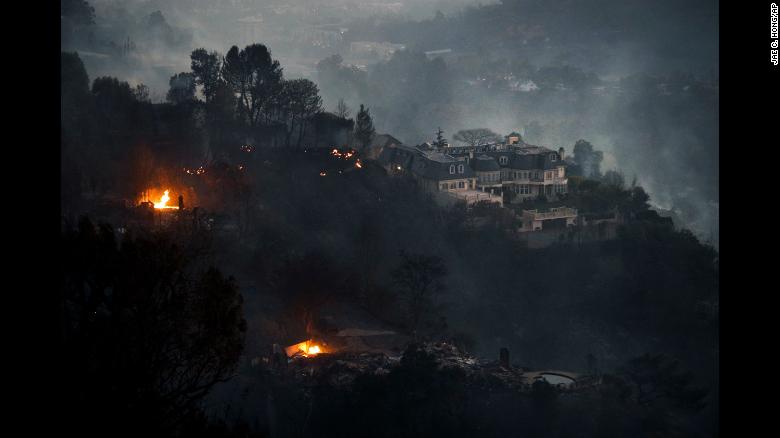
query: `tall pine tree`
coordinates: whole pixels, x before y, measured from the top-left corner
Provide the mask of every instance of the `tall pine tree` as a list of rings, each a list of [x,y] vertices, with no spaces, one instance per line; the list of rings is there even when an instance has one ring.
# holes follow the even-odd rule
[[[360,109],[356,117],[354,136],[359,145],[364,148],[370,143],[373,138],[375,131],[369,109],[365,108],[363,104],[360,104]]]

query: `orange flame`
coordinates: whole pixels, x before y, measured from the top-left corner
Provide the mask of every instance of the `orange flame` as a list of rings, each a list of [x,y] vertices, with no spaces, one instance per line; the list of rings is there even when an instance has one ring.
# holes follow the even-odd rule
[[[309,341],[304,341],[285,348],[285,352],[288,357],[298,356],[309,357],[315,356],[322,353],[326,352],[324,347],[316,343],[312,340],[307,340]]]
[[[169,190],[165,190],[159,201],[154,203],[154,208],[157,209],[177,209],[180,207],[176,206],[171,206],[167,205],[168,201],[170,201]]]

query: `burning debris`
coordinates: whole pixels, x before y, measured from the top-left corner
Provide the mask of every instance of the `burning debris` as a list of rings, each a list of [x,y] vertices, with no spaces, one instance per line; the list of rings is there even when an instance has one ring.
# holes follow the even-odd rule
[[[290,346],[284,349],[288,358],[301,357],[312,357],[322,353],[326,353],[328,352],[322,342],[318,343],[311,339]]]
[[[356,153],[356,151],[350,148],[343,152],[336,148],[335,148],[331,150],[331,155],[338,158],[342,158],[346,160],[347,160],[353,157]]]
[[[599,384],[598,379],[566,371],[532,371],[523,367],[513,366],[508,363],[508,351],[502,349],[499,360],[489,361],[478,359],[463,352],[448,342],[410,344],[402,354],[394,355],[373,351],[329,350],[323,343],[307,340],[283,349],[288,360],[276,360],[276,366],[272,368],[274,372],[297,381],[300,385],[308,386],[326,381],[335,386],[344,386],[352,384],[360,375],[386,375],[403,362],[404,357],[422,355],[432,358],[438,370],[457,370],[475,387],[490,389],[503,389],[522,392],[530,392],[534,383],[539,380],[544,380],[556,387],[560,391],[576,391],[589,389]]]
[[[159,202],[154,203],[154,208],[157,209],[179,209],[179,206],[166,205],[170,199],[169,192],[169,190],[165,190],[162,196],[161,197]]]
[[[166,210],[170,209],[177,210],[183,208],[183,197],[179,194],[179,201],[178,205],[170,205],[171,198],[170,193],[171,193],[170,189],[165,189],[161,195],[154,195],[155,190],[151,189],[142,193],[139,205],[143,206],[147,206],[157,210]]]

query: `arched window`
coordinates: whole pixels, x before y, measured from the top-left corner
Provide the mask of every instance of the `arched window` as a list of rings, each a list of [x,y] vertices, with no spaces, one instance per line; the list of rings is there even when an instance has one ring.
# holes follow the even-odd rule
[[[450,166],[449,173],[451,174],[455,174],[455,166],[454,164]]]
[[[463,172],[464,174],[464,165],[462,164],[460,165],[458,165],[458,173],[462,174]]]
[[[504,156],[501,156],[499,159],[500,164],[505,165],[508,163],[508,157]]]

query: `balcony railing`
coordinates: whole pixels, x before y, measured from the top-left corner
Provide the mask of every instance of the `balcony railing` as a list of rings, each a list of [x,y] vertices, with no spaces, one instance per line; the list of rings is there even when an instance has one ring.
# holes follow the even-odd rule
[[[546,212],[539,212],[536,210],[523,210],[523,216],[531,216],[533,220],[541,220],[561,218],[568,217],[577,217],[577,211],[575,208],[563,207],[558,207],[556,208],[552,208]]]

